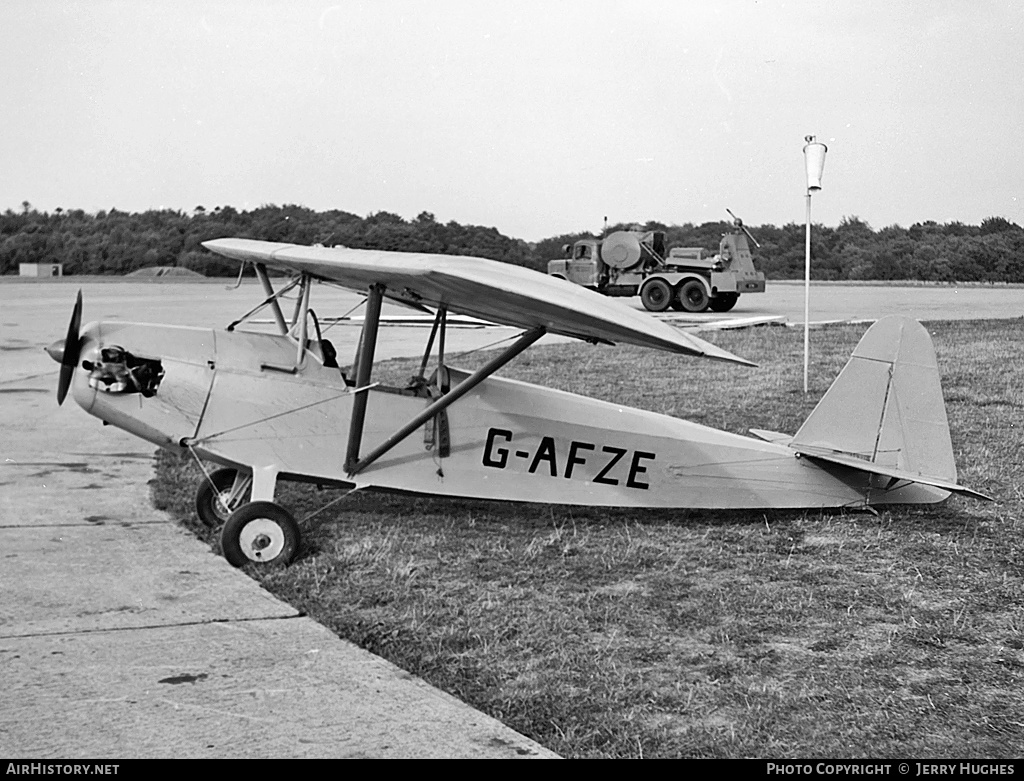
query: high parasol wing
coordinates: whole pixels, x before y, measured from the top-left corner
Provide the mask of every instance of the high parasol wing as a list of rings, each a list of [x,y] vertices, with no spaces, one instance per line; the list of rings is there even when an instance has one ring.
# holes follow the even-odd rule
[[[748,365],[756,365],[614,300],[568,282],[515,265],[473,257],[304,246],[244,239],[219,239],[202,243],[208,250],[229,258],[263,264],[271,268],[307,274],[362,293],[372,285],[386,285],[385,297],[402,303],[446,308],[451,312],[473,316],[498,324],[531,330],[542,326],[547,332],[586,340],[628,344]]]

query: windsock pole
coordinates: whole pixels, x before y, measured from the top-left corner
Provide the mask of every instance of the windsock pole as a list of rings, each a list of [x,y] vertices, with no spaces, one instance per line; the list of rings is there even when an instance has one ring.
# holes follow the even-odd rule
[[[804,308],[804,355],[803,378],[803,390],[806,395],[808,391],[809,363],[809,305],[811,246],[811,194],[809,189],[806,195],[806,221],[805,244],[805,285]]]
[[[827,148],[824,144],[815,141],[815,136],[809,135],[805,137],[806,144],[802,151],[804,151],[807,180],[806,203],[805,266],[804,336],[804,374],[803,379],[804,393],[808,393],[809,357],[809,302],[811,251],[811,193],[820,190],[825,156]]]

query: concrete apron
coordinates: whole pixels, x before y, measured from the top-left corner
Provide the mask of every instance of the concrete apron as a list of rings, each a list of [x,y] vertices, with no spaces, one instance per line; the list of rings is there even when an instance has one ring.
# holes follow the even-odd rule
[[[37,345],[0,354],[0,681],[5,699],[0,714],[0,756],[32,758],[245,757],[555,757],[553,753],[390,664],[342,640],[266,592],[150,505],[148,484],[153,476],[153,455],[146,444],[83,413],[70,398],[59,410],[55,401],[57,368]]]

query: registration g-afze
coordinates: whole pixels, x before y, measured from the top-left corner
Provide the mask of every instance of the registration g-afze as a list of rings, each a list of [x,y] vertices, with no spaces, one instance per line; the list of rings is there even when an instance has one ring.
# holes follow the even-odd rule
[[[209,525],[223,522],[222,547],[230,563],[291,561],[300,546],[299,526],[289,511],[274,500],[279,480],[298,480],[323,485],[505,501],[638,508],[852,508],[940,502],[952,493],[987,499],[958,483],[936,359],[929,335],[919,323],[904,317],[889,317],[869,328],[843,371],[795,436],[753,429],[754,439],[675,418],[500,377],[495,373],[548,333],[604,344],[624,344],[750,366],[749,362],[651,316],[581,287],[520,267],[477,258],[304,246],[239,239],[220,239],[203,244],[209,251],[252,265],[267,295],[262,304],[222,331],[116,321],[81,325],[81,293],[65,340],[48,348],[61,365],[58,402],[69,393],[90,414],[166,449],[185,451],[222,468],[207,473],[196,492],[199,514]],[[374,381],[374,358],[384,299],[433,314],[418,376],[392,388]],[[309,302],[318,283],[333,284],[365,294],[365,317],[353,365],[344,371]],[[472,373],[447,365],[443,348],[449,315],[464,315],[523,330],[516,340]],[[265,306],[272,314],[277,334],[235,328]],[[295,301],[287,317],[281,299],[290,290]]]

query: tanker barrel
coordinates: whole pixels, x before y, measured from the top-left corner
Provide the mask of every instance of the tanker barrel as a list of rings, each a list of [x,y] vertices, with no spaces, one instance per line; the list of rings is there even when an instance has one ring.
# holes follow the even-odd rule
[[[640,241],[635,234],[627,231],[616,231],[605,238],[601,245],[601,260],[610,267],[618,269],[627,269],[637,264],[642,256]]]

